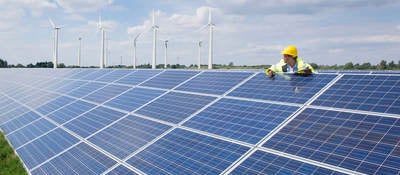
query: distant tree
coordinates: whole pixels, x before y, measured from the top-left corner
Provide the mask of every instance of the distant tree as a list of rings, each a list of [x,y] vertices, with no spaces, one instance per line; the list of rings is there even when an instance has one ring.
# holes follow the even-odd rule
[[[387,68],[390,70],[394,70],[396,67],[396,65],[393,60],[390,62],[389,61]]]
[[[20,68],[24,68],[25,66],[19,63],[14,67]]]
[[[378,66],[377,64],[377,67],[378,69],[383,70],[387,69],[387,62],[384,60],[382,60]]]
[[[371,69],[372,69],[371,66],[371,64],[369,63],[362,63],[364,64],[360,65],[360,69],[364,70]]]
[[[228,66],[233,67],[234,65],[234,63],[233,62],[229,62]]]
[[[64,63],[60,63],[60,65],[59,63],[57,67],[60,68],[65,68],[66,67]]]
[[[352,62],[349,62],[345,64],[343,68],[343,69],[347,70],[351,70],[354,69],[354,66]]]
[[[3,68],[7,68],[8,66],[8,64],[6,60],[4,60],[0,59],[0,67]]]

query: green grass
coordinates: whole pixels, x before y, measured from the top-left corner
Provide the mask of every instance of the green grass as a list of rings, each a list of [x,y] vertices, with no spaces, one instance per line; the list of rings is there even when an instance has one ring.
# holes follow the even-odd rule
[[[11,146],[10,146],[5,138],[4,134],[0,131],[0,175],[23,175],[27,174],[27,173],[22,164],[18,156],[16,156]]]

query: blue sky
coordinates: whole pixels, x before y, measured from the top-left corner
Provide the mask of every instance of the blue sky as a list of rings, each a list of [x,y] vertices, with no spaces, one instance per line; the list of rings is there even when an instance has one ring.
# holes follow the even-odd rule
[[[169,39],[168,58],[170,64],[195,64],[198,52],[197,42],[203,39],[202,64],[207,64],[208,54],[208,30],[195,31],[208,23],[208,8],[213,11],[213,21],[216,25],[214,33],[214,64],[227,64],[231,62],[237,65],[275,64],[281,57],[280,52],[285,46],[293,44],[298,47],[300,56],[308,62],[320,64],[344,64],[350,61],[357,63],[369,62],[373,64],[379,63],[381,59],[398,61],[400,44],[400,0],[337,0],[333,1],[305,0],[232,0],[228,1],[214,0],[195,1],[171,0],[148,1],[144,0],[54,0],[0,0],[0,58],[5,59],[11,64],[21,63],[25,64],[51,60],[52,52],[53,32],[47,18],[52,18],[55,23],[63,27],[60,32],[59,62],[69,65],[77,65],[78,37],[83,36],[82,64],[98,66],[100,57],[100,35],[97,28],[98,16],[101,15],[107,31],[107,65],[122,64],[132,65],[132,45],[131,38],[150,28],[152,9],[160,10],[159,22],[159,40]],[[138,64],[150,63],[152,52],[152,32],[148,32],[139,38],[137,45]],[[157,64],[164,62],[164,47],[162,41],[157,41]]]

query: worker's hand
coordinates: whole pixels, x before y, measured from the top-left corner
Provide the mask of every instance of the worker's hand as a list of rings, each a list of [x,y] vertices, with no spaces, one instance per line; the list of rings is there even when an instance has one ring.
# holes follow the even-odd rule
[[[275,73],[270,69],[267,70],[267,75],[269,78],[273,78],[275,75]]]
[[[304,68],[304,73],[307,74],[312,74],[312,70],[309,68],[307,66],[305,70]]]

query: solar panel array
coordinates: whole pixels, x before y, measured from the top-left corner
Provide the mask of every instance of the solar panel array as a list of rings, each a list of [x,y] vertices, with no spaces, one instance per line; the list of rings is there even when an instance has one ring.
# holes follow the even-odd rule
[[[345,72],[323,73],[305,77],[290,75],[278,76],[273,79],[268,79],[263,72],[255,71],[142,70],[98,69],[0,69],[0,127],[23,162],[26,169],[32,174],[400,174],[400,75],[390,72],[349,73]]]

